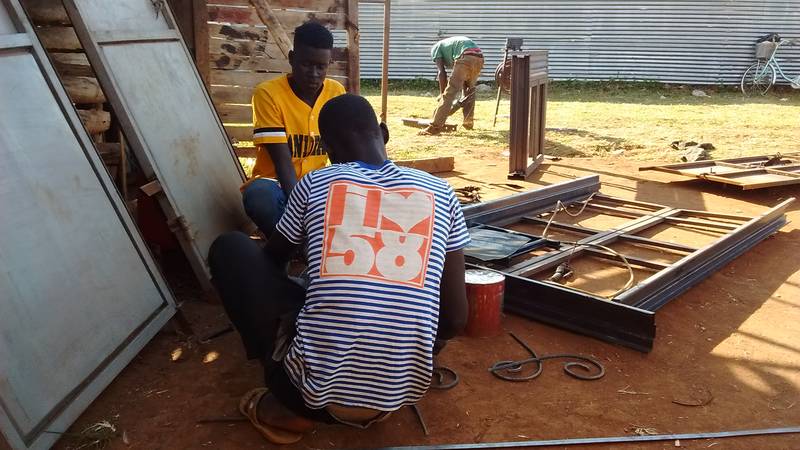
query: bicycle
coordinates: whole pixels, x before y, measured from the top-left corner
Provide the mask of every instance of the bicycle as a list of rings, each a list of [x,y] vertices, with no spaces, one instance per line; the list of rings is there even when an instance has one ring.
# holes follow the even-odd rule
[[[741,90],[744,95],[748,96],[754,93],[759,93],[764,96],[777,80],[778,73],[785,80],[789,82],[792,88],[796,89],[800,89],[800,74],[797,77],[791,78],[784,73],[776,57],[779,49],[785,45],[793,45],[800,44],[800,40],[796,39],[782,39],[776,35],[771,35],[768,40],[766,39],[756,44],[756,62],[751,65],[744,73],[741,80],[740,85]]]

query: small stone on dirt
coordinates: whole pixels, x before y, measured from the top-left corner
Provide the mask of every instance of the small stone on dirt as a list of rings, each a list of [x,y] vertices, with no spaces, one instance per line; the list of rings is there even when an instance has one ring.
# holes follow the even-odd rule
[[[696,97],[710,97],[706,92],[702,90],[697,89],[692,91],[692,95]]]

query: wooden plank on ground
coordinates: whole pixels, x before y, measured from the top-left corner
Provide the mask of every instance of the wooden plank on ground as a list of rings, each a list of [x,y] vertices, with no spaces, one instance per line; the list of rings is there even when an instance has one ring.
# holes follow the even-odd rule
[[[66,90],[69,97],[72,102],[78,104],[89,104],[104,103],[106,99],[97,79],[92,77],[85,77],[63,76],[61,79],[63,85]]]
[[[346,17],[344,13],[311,12],[292,10],[276,10],[275,15],[290,36],[296,27],[308,21],[315,21],[333,29],[344,29]],[[231,7],[220,5],[208,5],[209,20],[212,22],[236,24],[261,25],[262,22],[254,8],[250,7]]]
[[[395,165],[412,168],[430,173],[450,172],[454,170],[454,157],[450,156],[438,157],[409,160],[400,160],[394,161]]]

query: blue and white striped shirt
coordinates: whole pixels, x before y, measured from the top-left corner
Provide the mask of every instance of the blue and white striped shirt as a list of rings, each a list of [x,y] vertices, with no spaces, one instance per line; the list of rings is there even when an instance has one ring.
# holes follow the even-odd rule
[[[416,403],[428,389],[432,373],[432,351],[438,324],[440,282],[446,253],[466,247],[469,237],[460,206],[447,182],[421,171],[399,167],[388,161],[379,167],[356,162],[334,165],[309,173],[298,182],[289,199],[286,211],[277,226],[277,231],[298,245],[307,237],[310,281],[305,303],[297,319],[297,334],[284,361],[289,376],[302,393],[307,406],[317,409],[333,404],[393,411],[405,405]]]

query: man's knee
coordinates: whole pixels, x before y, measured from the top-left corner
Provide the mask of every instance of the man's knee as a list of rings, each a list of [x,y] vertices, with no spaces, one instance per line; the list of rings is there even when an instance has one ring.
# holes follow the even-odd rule
[[[278,183],[273,180],[267,179],[258,179],[252,181],[245,189],[242,194],[242,200],[245,208],[258,208],[264,205],[270,206],[279,202],[285,195]]]
[[[239,231],[232,231],[223,234],[216,238],[210,247],[208,255],[208,262],[212,277],[217,273],[221,267],[225,267],[233,259],[240,255],[242,250],[252,245],[250,237]]]
[[[242,200],[245,211],[250,218],[266,233],[271,233],[272,229],[278,221],[282,215],[285,207],[286,199],[285,194],[277,182],[267,179],[258,179],[253,181],[244,189]]]

